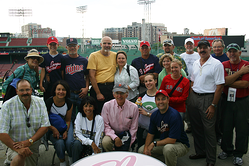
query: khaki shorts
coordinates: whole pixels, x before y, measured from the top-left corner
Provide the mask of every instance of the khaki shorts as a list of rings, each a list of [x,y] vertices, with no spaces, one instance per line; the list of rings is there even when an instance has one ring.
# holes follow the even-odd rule
[[[29,147],[30,149],[33,153],[33,154],[25,159],[25,166],[34,166],[38,164],[39,150],[40,141],[41,140],[37,141],[32,145]],[[13,149],[8,148],[7,155],[7,159],[10,161],[12,161],[12,159],[15,159],[13,158],[19,154],[17,152],[12,150]]]

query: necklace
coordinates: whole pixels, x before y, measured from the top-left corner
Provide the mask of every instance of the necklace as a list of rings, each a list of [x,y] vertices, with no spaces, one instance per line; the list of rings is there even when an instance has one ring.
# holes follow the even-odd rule
[[[155,95],[157,91],[157,88],[156,91],[151,93],[148,92],[148,89],[147,92],[146,92],[148,96],[155,96]]]

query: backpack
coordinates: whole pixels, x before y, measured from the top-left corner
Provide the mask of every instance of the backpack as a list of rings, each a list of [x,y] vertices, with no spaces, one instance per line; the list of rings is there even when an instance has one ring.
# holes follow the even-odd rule
[[[23,74],[21,78],[16,78],[14,72],[13,73],[14,78],[13,79],[8,85],[6,91],[5,95],[3,99],[3,103],[16,95],[16,83],[21,79],[23,79],[25,73],[25,69],[23,65]]]
[[[130,65],[127,64],[127,69],[126,69],[129,76],[130,78]]]

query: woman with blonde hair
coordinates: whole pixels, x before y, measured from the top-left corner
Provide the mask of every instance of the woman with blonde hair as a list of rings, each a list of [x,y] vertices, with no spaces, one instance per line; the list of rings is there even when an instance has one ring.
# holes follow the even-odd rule
[[[171,67],[170,65],[173,59],[174,59],[172,55],[168,53],[167,53],[163,55],[162,56],[159,61],[159,63],[163,69],[162,70],[159,74],[158,77],[158,88],[160,88],[163,78],[167,75],[172,73],[171,71]],[[186,73],[182,68],[181,70],[181,74],[183,77],[187,77]]]
[[[161,84],[160,89],[164,90],[168,93],[170,98],[169,102],[169,106],[170,106],[178,111],[182,117],[183,120],[185,115],[186,109],[186,101],[189,93],[189,89],[190,85],[189,80],[181,75],[182,65],[182,64],[179,60],[175,59],[171,62],[171,73],[173,73],[166,76],[165,76]]]

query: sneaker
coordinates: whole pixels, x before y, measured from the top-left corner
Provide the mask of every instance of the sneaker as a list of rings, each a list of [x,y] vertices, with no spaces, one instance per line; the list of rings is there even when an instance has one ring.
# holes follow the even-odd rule
[[[239,165],[239,166],[243,165],[243,161],[242,158],[238,157],[234,157],[233,160],[233,164],[235,165]]]
[[[218,158],[223,160],[227,158],[228,157],[232,156],[232,154],[227,154],[226,152],[222,151],[218,156]]]
[[[221,146],[222,139],[220,137],[217,142],[218,145]]]
[[[73,162],[72,161],[72,157],[68,157],[69,165],[71,166]]]

